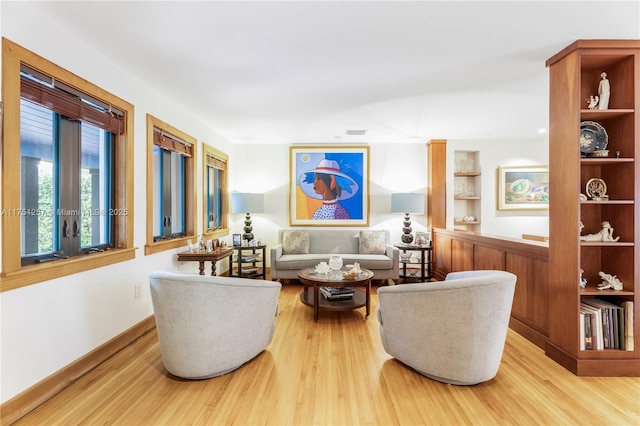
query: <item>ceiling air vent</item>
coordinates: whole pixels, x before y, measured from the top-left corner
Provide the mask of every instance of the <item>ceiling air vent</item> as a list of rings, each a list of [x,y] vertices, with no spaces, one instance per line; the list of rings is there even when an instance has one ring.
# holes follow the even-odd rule
[[[346,133],[348,135],[358,135],[360,136],[365,135],[365,134],[367,130],[346,130],[345,134]]]

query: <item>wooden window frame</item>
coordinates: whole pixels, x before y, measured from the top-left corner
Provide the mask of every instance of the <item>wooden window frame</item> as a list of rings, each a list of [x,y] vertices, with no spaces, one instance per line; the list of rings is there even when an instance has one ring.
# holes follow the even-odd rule
[[[196,138],[189,135],[159,119],[147,113],[146,117],[147,137],[147,198],[146,202],[147,214],[147,222],[145,255],[148,255],[187,245],[187,242],[196,236],[196,189],[195,185],[196,167]],[[153,162],[154,128],[158,129],[176,137],[188,143],[193,147],[192,156],[185,158],[185,178],[184,199],[185,236],[166,240],[154,241],[153,228]]]
[[[208,238],[214,239],[229,235],[229,229],[228,220],[230,211],[229,206],[228,180],[229,160],[228,155],[210,146],[203,142],[202,144],[203,166],[202,170],[203,178],[203,187],[202,191],[203,195],[203,223],[204,235]],[[207,177],[208,157],[210,156],[223,160],[226,164],[226,170],[223,171],[220,185],[221,189],[221,197],[223,201],[221,224],[221,228],[212,231],[208,230],[207,203]]]
[[[3,122],[1,147],[2,151],[1,169],[2,177],[2,215],[0,219],[2,230],[2,271],[0,275],[0,292],[9,290],[125,261],[135,258],[135,248],[133,244],[133,180],[134,152],[133,145],[134,127],[133,123],[134,111],[133,105],[57,65],[3,37],[2,42],[2,94]],[[63,82],[69,86],[116,107],[125,114],[125,128],[123,134],[114,136],[115,145],[114,154],[115,160],[113,189],[115,193],[113,208],[128,213],[117,217],[115,223],[114,248],[103,252],[77,256],[45,263],[25,266],[21,266],[20,243],[20,215],[11,213],[21,210],[20,185],[16,185],[16,176],[20,176],[20,69],[21,63]]]

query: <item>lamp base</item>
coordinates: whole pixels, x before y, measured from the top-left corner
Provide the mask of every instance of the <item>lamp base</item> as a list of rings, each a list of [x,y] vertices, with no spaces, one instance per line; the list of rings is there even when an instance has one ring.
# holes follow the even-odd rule
[[[251,220],[250,213],[246,213],[244,224],[245,225],[243,229],[244,233],[242,237],[243,239],[248,241],[253,240],[254,236],[252,232],[252,226]]]
[[[406,244],[409,244],[413,242],[413,235],[411,234],[412,230],[411,225],[410,215],[409,213],[405,213],[405,215],[403,223],[403,234],[401,237],[401,241]]]

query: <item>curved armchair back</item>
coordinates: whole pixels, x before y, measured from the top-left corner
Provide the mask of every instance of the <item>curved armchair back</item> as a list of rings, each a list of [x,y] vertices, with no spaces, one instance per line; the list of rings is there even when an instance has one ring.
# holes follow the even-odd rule
[[[172,375],[189,379],[200,379],[221,375],[236,369],[262,352],[270,343],[273,337],[281,284],[271,281],[165,272],[155,272],[150,275],[151,293],[159,341],[164,365]]]
[[[382,287],[378,289],[379,305],[378,313],[379,329],[384,349],[393,357],[422,374],[433,379],[451,384],[470,385],[490,380],[496,375],[500,364],[506,338],[515,288],[516,276],[505,271],[471,271],[448,274],[445,281]]]

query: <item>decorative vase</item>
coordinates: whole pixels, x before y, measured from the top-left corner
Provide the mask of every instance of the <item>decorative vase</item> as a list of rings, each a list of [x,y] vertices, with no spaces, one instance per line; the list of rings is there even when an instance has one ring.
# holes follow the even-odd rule
[[[339,270],[341,269],[343,265],[343,261],[341,257],[339,256],[331,256],[328,263],[331,270]]]

